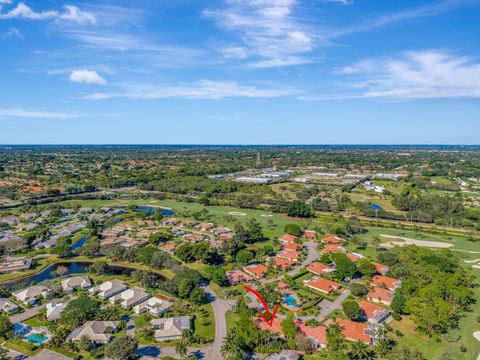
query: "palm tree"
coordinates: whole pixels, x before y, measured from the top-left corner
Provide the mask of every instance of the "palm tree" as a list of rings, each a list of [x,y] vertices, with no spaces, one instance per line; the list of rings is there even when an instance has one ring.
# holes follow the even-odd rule
[[[186,356],[188,352],[188,349],[186,344],[185,341],[181,341],[175,346],[175,350],[182,358]]]
[[[369,360],[374,359],[374,354],[372,350],[367,345],[360,341],[355,341],[352,345],[351,349],[349,353],[351,359],[359,359]]]

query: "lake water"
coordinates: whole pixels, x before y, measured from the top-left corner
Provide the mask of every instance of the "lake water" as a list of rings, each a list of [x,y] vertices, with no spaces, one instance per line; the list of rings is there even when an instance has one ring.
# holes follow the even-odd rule
[[[10,287],[21,288],[30,286],[38,283],[56,278],[55,274],[51,273],[60,266],[67,267],[67,273],[63,276],[72,275],[84,274],[88,272],[88,267],[93,263],[86,261],[73,261],[71,262],[62,262],[51,265],[38,273],[25,278],[11,281],[1,284]],[[129,275],[136,269],[125,266],[109,265],[110,274],[117,275]],[[164,280],[164,278],[155,273],[158,278]]]
[[[165,216],[171,216],[175,215],[175,212],[169,209],[159,208],[148,206],[138,206],[137,205],[136,210],[143,211],[149,211],[152,215],[156,212],[160,212]]]
[[[83,246],[85,243],[87,239],[87,237],[86,236],[82,236],[78,241],[71,245],[71,250],[75,250]]]

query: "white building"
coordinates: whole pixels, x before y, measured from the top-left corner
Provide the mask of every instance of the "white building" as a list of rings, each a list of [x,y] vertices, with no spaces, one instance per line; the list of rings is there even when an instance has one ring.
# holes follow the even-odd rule
[[[101,298],[103,299],[107,299],[122,292],[128,288],[128,286],[121,282],[117,280],[112,280],[103,283],[94,287],[89,289],[89,293],[92,295],[97,295]]]
[[[122,307],[126,309],[136,305],[145,301],[149,298],[148,293],[143,289],[139,287],[133,287],[124,291],[113,296],[108,299],[113,304],[119,302]]]
[[[51,295],[51,291],[42,285],[37,285],[30,287],[14,293],[12,295],[19,301],[27,305],[32,305],[42,298],[47,298]]]
[[[160,295],[152,297],[145,301],[137,305],[133,308],[135,314],[139,315],[147,312],[154,316],[158,316],[166,312],[173,306],[173,302],[167,297]]]
[[[46,315],[48,320],[51,321],[55,321],[59,319],[61,314],[68,304],[68,302],[62,302],[58,303],[52,302],[46,305]]]

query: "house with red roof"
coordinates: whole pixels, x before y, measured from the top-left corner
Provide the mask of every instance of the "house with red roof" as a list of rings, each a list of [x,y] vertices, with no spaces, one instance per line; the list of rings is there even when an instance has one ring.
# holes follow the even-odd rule
[[[257,279],[263,279],[268,271],[267,267],[263,264],[254,264],[256,265],[251,265],[246,267],[243,269],[247,274],[252,276]]]
[[[335,271],[335,269],[329,266],[319,262],[311,262],[306,268],[308,271],[316,275],[320,275],[319,276],[324,273],[329,273]]]
[[[272,333],[273,334],[277,334],[281,336],[284,336],[283,332],[281,328],[282,319],[276,317],[273,319],[272,326],[266,323],[261,317],[255,319],[255,321],[258,327],[262,330],[266,330]]]
[[[390,267],[386,265],[378,263],[374,263],[376,272],[379,274],[384,275],[389,272]]]
[[[341,289],[342,286],[338,283],[321,277],[316,277],[309,280],[304,280],[304,285],[310,288],[323,293],[325,294],[329,294],[334,291]]]
[[[331,244],[339,244],[345,242],[345,240],[335,235],[331,235],[321,239],[322,243]]]
[[[273,266],[277,268],[281,268],[284,270],[291,268],[295,265],[295,261],[294,261],[276,256],[273,259]]]
[[[291,250],[296,251],[303,248],[303,244],[301,244],[293,242],[287,242],[289,243],[284,243],[282,247],[285,250]]]
[[[388,290],[383,288],[377,287],[367,293],[367,298],[369,301],[381,303],[386,305],[390,305],[392,303],[394,295],[393,291]]]
[[[353,263],[357,262],[363,258],[364,258],[364,256],[359,254],[353,253],[345,253],[346,257],[350,259]]]
[[[298,330],[302,333],[308,338],[311,349],[325,348],[327,344],[327,334],[325,326],[317,326],[313,327],[307,326],[303,321],[299,320],[296,323]]]
[[[286,243],[291,242],[295,242],[296,238],[296,236],[288,234],[285,234],[280,237],[279,238],[280,241]]]
[[[283,250],[277,254],[277,258],[278,257],[293,261],[295,262],[299,260],[301,254],[294,250]]]
[[[363,314],[363,318],[370,323],[377,325],[383,322],[390,316],[390,312],[386,309],[380,306],[364,300],[363,300],[358,302]]]
[[[316,240],[317,236],[316,231],[312,230],[306,230],[303,232],[303,236],[308,239],[311,240]]]
[[[253,280],[253,277],[239,270],[232,270],[226,273],[227,280],[230,282],[231,285],[236,285],[241,283],[245,283],[249,282]]]
[[[370,283],[371,286],[376,287],[380,286],[385,287],[390,290],[394,290],[400,287],[401,285],[401,280],[381,275],[375,275]]]
[[[373,345],[373,340],[374,330],[370,325],[363,323],[356,322],[349,320],[338,318],[335,320],[342,328],[342,333],[346,340],[353,341],[360,341],[368,345]]]
[[[333,253],[345,253],[346,251],[346,249],[338,245],[334,244],[329,244],[325,245],[322,251],[324,254]]]

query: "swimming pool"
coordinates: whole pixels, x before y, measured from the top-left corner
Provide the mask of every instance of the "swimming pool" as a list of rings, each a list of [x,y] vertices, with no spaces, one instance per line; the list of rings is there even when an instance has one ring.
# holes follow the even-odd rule
[[[291,295],[285,295],[284,297],[286,305],[288,306],[295,307],[299,306],[299,305],[296,301],[295,297]]]
[[[48,337],[35,333],[33,333],[24,338],[24,339],[37,345],[41,345],[43,343],[48,340]]]

